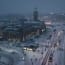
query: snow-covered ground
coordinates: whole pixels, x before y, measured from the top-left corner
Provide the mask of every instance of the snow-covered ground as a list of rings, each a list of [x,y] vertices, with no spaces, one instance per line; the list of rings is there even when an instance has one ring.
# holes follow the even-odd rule
[[[14,54],[16,55],[16,59],[18,59],[16,64],[14,65],[41,65],[43,61],[46,56],[47,53],[51,53],[47,50],[50,49],[50,51],[54,51],[53,56],[53,60],[52,64],[50,63],[49,65],[64,65],[65,55],[65,28],[64,23],[60,23],[56,22],[58,23],[54,22],[56,23],[50,24],[54,26],[53,27],[49,25],[48,25],[50,29],[48,31],[46,34],[44,32],[42,35],[41,34],[39,38],[33,38],[35,42],[35,43],[39,44],[39,46],[35,51],[29,50],[23,50],[22,47],[18,48],[20,47],[15,47],[11,45],[7,44],[8,43],[10,42],[6,41],[0,42],[1,46],[0,44],[0,48],[6,52],[10,53],[14,52],[18,54]],[[55,48],[53,47],[56,42],[57,46]],[[48,65],[48,59],[49,60],[47,57],[47,63],[45,60],[46,64],[47,65]],[[52,45],[52,48],[50,48],[50,45]],[[57,31],[54,31],[55,30]],[[15,56],[14,57],[15,59]]]

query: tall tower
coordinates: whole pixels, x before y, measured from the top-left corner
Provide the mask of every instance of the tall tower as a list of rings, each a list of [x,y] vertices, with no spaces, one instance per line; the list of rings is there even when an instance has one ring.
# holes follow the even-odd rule
[[[36,7],[35,10],[33,12],[33,19],[34,21],[38,21],[38,12]]]

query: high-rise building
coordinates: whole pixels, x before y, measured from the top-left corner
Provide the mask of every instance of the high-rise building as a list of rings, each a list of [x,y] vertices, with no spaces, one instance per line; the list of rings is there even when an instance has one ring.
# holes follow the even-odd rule
[[[38,12],[36,7],[33,13],[33,19],[34,21],[38,21]]]

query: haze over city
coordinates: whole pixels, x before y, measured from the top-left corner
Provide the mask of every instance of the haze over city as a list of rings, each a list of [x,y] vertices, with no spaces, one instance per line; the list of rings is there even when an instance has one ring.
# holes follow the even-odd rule
[[[65,65],[65,0],[0,0],[0,65]]]
[[[60,12],[65,12],[65,6],[64,8],[65,4],[65,0],[0,0],[0,14],[8,14],[12,13],[23,14],[31,13],[34,9],[34,8],[38,8],[39,12],[42,13],[57,12],[55,13]]]

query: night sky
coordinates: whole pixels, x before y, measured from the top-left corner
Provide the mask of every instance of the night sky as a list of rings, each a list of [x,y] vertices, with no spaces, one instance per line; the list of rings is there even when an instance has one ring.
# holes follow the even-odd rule
[[[65,0],[0,0],[0,14],[5,14],[12,13],[16,13],[23,14],[21,13],[25,14],[30,13],[35,9],[33,8],[38,8],[39,12],[42,13],[56,12],[65,12]]]

